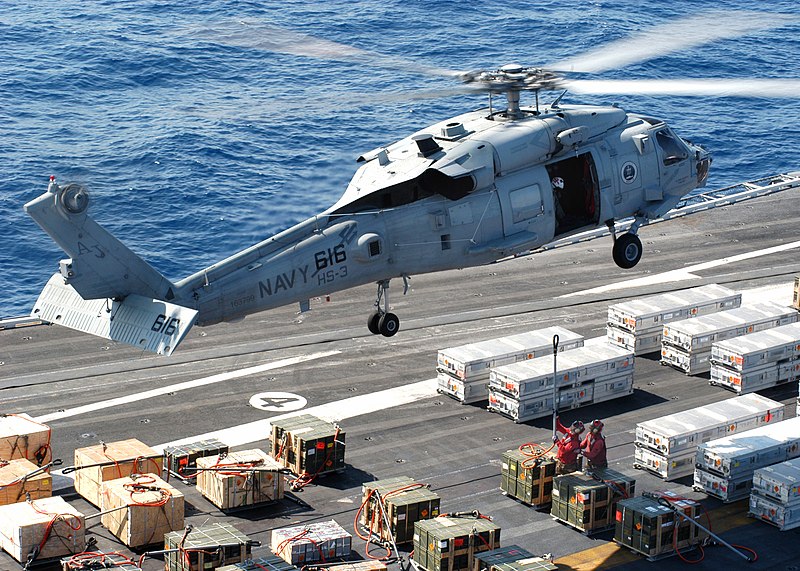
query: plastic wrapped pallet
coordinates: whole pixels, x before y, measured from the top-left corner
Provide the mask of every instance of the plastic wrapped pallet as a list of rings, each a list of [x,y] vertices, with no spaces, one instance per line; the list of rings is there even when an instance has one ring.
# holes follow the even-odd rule
[[[427,571],[472,571],[476,554],[498,548],[500,544],[500,527],[485,517],[441,517],[416,522],[414,533],[414,544],[413,560]]]
[[[96,571],[104,569],[111,569],[114,571],[141,571],[141,568],[131,559],[117,553],[106,553],[94,551],[75,554],[70,557],[66,557],[61,560],[62,571]]]
[[[52,496],[52,480],[50,474],[39,468],[32,462],[24,458],[19,458],[10,461],[0,460],[0,505],[5,505],[25,501],[27,496],[31,499],[37,499]]]
[[[699,446],[696,455],[696,466],[693,486],[697,489],[720,498],[724,501],[733,501],[747,496],[752,486],[754,471],[759,468],[800,457],[800,417],[795,417],[790,419],[710,441]]]
[[[699,444],[734,433],[742,432],[767,424],[782,421],[784,416],[784,404],[756,394],[749,394],[661,417],[637,424],[635,435],[635,456],[634,467],[646,469],[668,480],[692,474],[694,467],[696,450]]]
[[[282,499],[284,495],[284,481],[281,464],[259,449],[253,449],[229,453],[222,458],[215,456],[197,458],[197,477],[196,488],[205,497],[215,505],[223,510],[253,506]]]
[[[614,541],[653,560],[676,554],[675,547],[682,551],[699,544],[705,539],[706,534],[696,526],[676,514],[674,509],[661,504],[653,497],[640,496],[619,501],[616,507]],[[674,507],[690,518],[699,522],[702,514],[699,503],[686,499],[675,499],[672,503]]]
[[[161,474],[162,468],[162,455],[137,439],[126,440],[102,444],[76,449],[74,453],[75,477],[74,483],[76,492],[96,506],[101,507],[101,496],[103,483],[109,480],[127,477],[134,473],[150,473]]]
[[[164,535],[164,550],[176,550],[164,554],[166,571],[202,571],[219,568],[223,563],[228,564],[243,562],[250,559],[252,541],[232,525],[224,523],[211,523],[195,527],[187,534],[184,530],[169,532]]]
[[[0,415],[0,459],[9,460],[23,458],[30,460],[39,466],[49,463],[52,458],[52,452],[50,446],[51,429],[48,425],[37,422],[25,413],[6,413]]]
[[[635,492],[635,479],[610,469],[594,470],[591,475],[579,472],[554,477],[551,510],[551,515],[556,519],[587,533],[597,532],[612,527],[614,523],[615,506],[618,501],[633,496]]]
[[[0,506],[0,547],[19,562],[25,562],[35,547],[39,549],[37,559],[42,560],[61,557],[82,552],[85,548],[85,534],[84,515],[58,496]]]
[[[535,556],[526,550],[516,545],[496,549],[489,551],[481,552],[475,555],[475,562],[472,571],[553,571],[558,568],[548,559],[541,557]]]
[[[318,475],[345,470],[345,432],[339,426],[312,415],[306,414],[272,421],[271,451],[270,455],[297,474]]]
[[[362,488],[362,506],[359,522],[364,528],[383,540],[394,538],[395,543],[401,544],[413,541],[414,522],[439,516],[440,496],[429,489],[426,485],[419,483],[408,477],[398,477],[363,483]],[[388,529],[381,514],[379,502],[383,504],[389,524]]]
[[[193,477],[195,474],[196,463],[198,458],[213,456],[217,456],[228,453],[229,447],[222,442],[216,439],[210,439],[191,443],[165,447],[163,451],[163,464],[168,476],[173,475],[185,480],[189,477]]]
[[[128,547],[142,547],[162,542],[166,533],[184,528],[184,497],[182,493],[155,474],[135,474],[128,477],[105,481],[103,485],[101,509],[104,513],[101,517],[102,524]]]
[[[463,403],[477,402],[488,398],[487,384],[490,369],[496,367],[552,354],[554,334],[559,336],[559,352],[583,346],[583,336],[558,326],[538,330],[440,350],[437,357],[438,385],[439,392],[453,397]]]
[[[293,565],[305,565],[315,562],[329,562],[336,559],[350,557],[352,536],[348,533],[334,520],[329,521],[272,530],[270,546],[274,553]]]
[[[695,288],[651,296],[611,305],[608,309],[607,339],[610,343],[635,352],[636,356],[660,350],[663,327],[667,323],[736,308],[741,305],[741,294],[716,284],[710,284]]]
[[[501,469],[501,489],[504,494],[528,505],[539,507],[549,505],[551,501],[553,482],[556,466],[554,453],[543,453],[546,448],[535,450],[529,446],[523,446],[523,449],[517,448],[504,452],[502,456]]]
[[[270,554],[254,559],[252,559],[218,568],[218,571],[298,571],[297,567],[285,561],[276,555]]]

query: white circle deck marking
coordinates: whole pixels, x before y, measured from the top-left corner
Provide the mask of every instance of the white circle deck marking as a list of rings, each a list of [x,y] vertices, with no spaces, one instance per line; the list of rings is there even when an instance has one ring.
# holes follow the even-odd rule
[[[249,400],[249,404],[253,407],[261,410],[277,412],[289,412],[299,410],[305,407],[307,403],[307,399],[297,394],[285,392],[265,392],[253,395]]]

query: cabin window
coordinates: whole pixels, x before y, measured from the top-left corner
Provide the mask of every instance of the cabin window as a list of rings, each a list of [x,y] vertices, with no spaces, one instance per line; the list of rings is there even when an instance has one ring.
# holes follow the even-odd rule
[[[441,235],[441,247],[442,251],[448,250],[451,249],[450,234],[443,234],[445,235]]]
[[[379,256],[381,253],[381,245],[380,240],[373,240],[368,243],[368,248],[369,256],[372,257]]]
[[[688,158],[688,150],[685,144],[667,129],[656,132],[656,139],[663,152],[662,158],[663,164],[668,166],[682,161]]]

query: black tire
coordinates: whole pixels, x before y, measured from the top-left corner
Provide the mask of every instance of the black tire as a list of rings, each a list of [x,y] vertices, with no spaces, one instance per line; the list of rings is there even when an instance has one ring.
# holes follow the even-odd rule
[[[396,334],[399,330],[399,319],[394,313],[386,313],[379,319],[379,329],[381,334],[386,337],[390,337]]]
[[[614,261],[620,268],[627,269],[633,268],[639,261],[642,255],[642,245],[640,239],[634,234],[626,233],[617,238],[614,244],[612,252]]]
[[[381,316],[380,312],[374,311],[369,317],[367,322],[367,326],[369,330],[372,334],[376,335],[381,333],[379,323]]]

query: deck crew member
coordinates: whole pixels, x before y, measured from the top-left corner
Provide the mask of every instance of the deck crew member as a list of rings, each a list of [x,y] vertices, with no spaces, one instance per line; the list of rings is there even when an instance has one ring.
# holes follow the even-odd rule
[[[564,427],[561,423],[558,417],[556,419],[556,431],[564,435],[563,437],[554,436],[554,441],[558,448],[556,459],[556,474],[564,474],[576,471],[579,469],[578,463],[581,450],[581,444],[580,435],[584,430],[584,424],[580,421],[575,420],[569,428]]]
[[[588,468],[605,468],[608,466],[607,459],[607,451],[605,439],[602,433],[604,425],[601,421],[596,419],[589,425],[589,431],[581,443],[582,454],[587,458]]]

